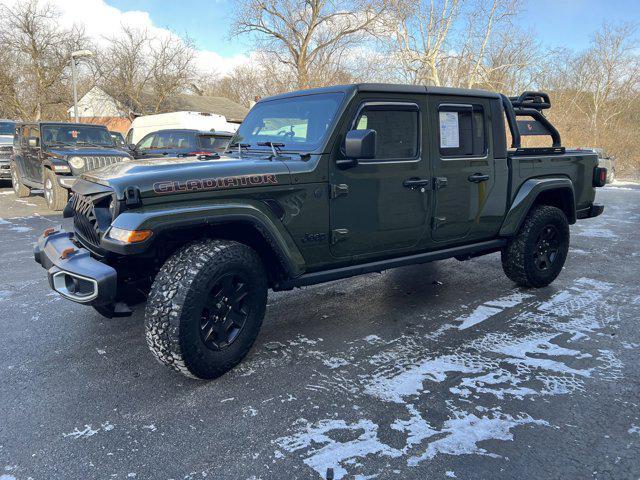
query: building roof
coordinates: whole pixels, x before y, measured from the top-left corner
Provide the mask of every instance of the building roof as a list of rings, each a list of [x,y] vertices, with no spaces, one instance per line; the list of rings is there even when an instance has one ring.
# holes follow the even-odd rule
[[[183,93],[173,95],[162,103],[161,111],[155,112],[150,110],[155,109],[156,101],[155,95],[151,92],[143,92],[140,96],[140,105],[125,105],[116,99],[113,95],[98,87],[94,86],[81,97],[78,102],[79,106],[87,101],[94,111],[92,115],[86,115],[81,112],[81,116],[96,118],[103,116],[108,117],[114,117],[114,110],[120,110],[125,117],[130,111],[136,115],[144,115],[177,111],[191,111],[224,115],[228,122],[241,123],[249,109],[228,99],[223,97],[188,94]],[[106,98],[113,102],[108,112],[99,112],[105,105]],[[73,114],[73,104],[69,109],[69,115]],[[88,98],[92,97],[93,101]]]
[[[163,110],[167,112],[176,111],[189,111],[211,113],[222,115],[230,122],[241,123],[248,112],[250,110],[226,98],[222,97],[187,94],[176,94],[166,100],[163,104]],[[153,104],[152,100],[152,94],[142,94],[142,102],[145,104]]]

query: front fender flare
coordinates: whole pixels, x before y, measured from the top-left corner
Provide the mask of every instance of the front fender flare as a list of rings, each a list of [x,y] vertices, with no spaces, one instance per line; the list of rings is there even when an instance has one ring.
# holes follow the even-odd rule
[[[555,177],[551,178],[535,178],[527,180],[522,184],[515,197],[505,217],[499,233],[500,236],[513,236],[518,232],[528,213],[531,208],[540,194],[546,191],[555,190],[562,190],[569,193],[570,203],[569,208],[574,214],[568,219],[572,223],[572,218],[575,219],[575,198],[573,184],[569,178],[563,177]]]
[[[257,200],[245,203],[229,202],[218,202],[209,205],[197,204],[185,204],[167,209],[155,206],[122,212],[113,222],[112,226],[129,230],[152,230],[155,237],[163,232],[172,231],[184,227],[222,225],[232,223],[247,223],[254,227],[260,232],[275,251],[287,273],[290,277],[294,278],[305,272],[305,262],[303,257],[292,237],[282,224],[271,214],[268,206]],[[103,240],[107,249],[113,250],[111,243],[105,236]]]

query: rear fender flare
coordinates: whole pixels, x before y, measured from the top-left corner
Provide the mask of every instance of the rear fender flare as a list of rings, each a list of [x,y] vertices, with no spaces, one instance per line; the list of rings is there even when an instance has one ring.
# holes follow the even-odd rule
[[[499,233],[500,236],[513,236],[518,232],[527,215],[530,210],[536,203],[538,197],[545,192],[558,191],[565,195],[568,200],[568,212],[567,218],[569,223],[572,224],[576,222],[575,199],[574,189],[572,181],[568,178],[564,177],[556,177],[552,178],[535,178],[527,180],[522,184],[515,197],[505,217]]]
[[[119,215],[113,222],[112,226],[129,230],[153,230],[154,237],[168,231],[175,231],[181,228],[199,226],[217,226],[235,223],[246,223],[254,227],[265,239],[272,248],[280,260],[285,271],[291,278],[301,275],[305,270],[305,261],[292,237],[282,224],[269,213],[269,206],[258,201],[247,203],[217,203],[213,205],[194,205],[168,209],[159,209],[155,207],[126,211]]]

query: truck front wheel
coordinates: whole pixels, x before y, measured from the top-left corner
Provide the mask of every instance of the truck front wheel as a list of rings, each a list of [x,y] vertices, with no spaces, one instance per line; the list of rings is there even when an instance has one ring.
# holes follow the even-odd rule
[[[543,287],[549,285],[559,274],[563,267],[568,253],[570,236],[568,221],[563,211],[555,207],[544,205],[537,205],[529,212],[519,232],[502,251],[502,263],[503,269],[508,278],[521,286],[530,287]]]
[[[246,245],[232,241],[207,239],[194,242],[182,248],[169,258],[160,270],[151,288],[145,312],[145,328],[147,344],[157,359],[162,363],[188,376],[205,379],[211,379],[221,376],[240,362],[250,350],[260,330],[266,307],[268,285],[266,273],[262,262],[256,252]]]
[[[68,190],[61,186],[58,182],[55,174],[50,169],[45,169],[43,180],[43,189],[45,198],[47,205],[51,210],[60,211],[64,209],[68,201],[69,195]]]

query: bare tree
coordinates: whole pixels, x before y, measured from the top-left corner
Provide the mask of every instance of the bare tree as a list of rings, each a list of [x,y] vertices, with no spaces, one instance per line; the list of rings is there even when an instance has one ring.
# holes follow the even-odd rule
[[[591,48],[574,60],[576,83],[576,92],[580,94],[574,97],[574,103],[580,112],[588,118],[594,144],[598,144],[601,133],[607,130],[616,119],[630,107],[640,94],[640,58],[637,52],[636,26],[629,23],[616,26],[606,24],[593,36]]]
[[[355,0],[350,2],[348,11],[338,0],[240,0],[234,23],[235,35],[251,34],[255,36],[257,47],[270,55],[272,59],[289,68],[295,77],[296,88],[306,88],[331,82],[331,74],[337,71],[348,46],[356,44],[375,28],[385,8],[383,3],[376,0]]]
[[[392,52],[399,61],[404,74],[411,83],[420,84],[441,85],[441,69],[452,28],[460,13],[460,0],[389,0],[393,12],[387,17],[387,29],[393,40],[391,48]]]
[[[154,35],[147,30],[134,28],[129,26],[122,26],[121,31],[115,35],[105,40],[105,45],[97,59],[97,84],[123,105],[138,113],[157,113],[165,109],[172,96],[187,89],[196,77],[195,66],[195,50],[192,40],[171,34],[160,36]]]
[[[2,65],[3,89],[3,96],[7,95],[17,117],[38,120],[44,117],[53,117],[66,116],[66,109],[70,102],[70,89],[66,72],[70,59],[70,53],[86,44],[86,40],[82,27],[62,28],[59,24],[59,14],[50,4],[42,4],[37,0],[29,0],[23,3],[17,3],[11,8],[0,6],[0,14],[4,20],[0,32],[0,41],[3,45]],[[14,80],[7,85],[8,77]]]

